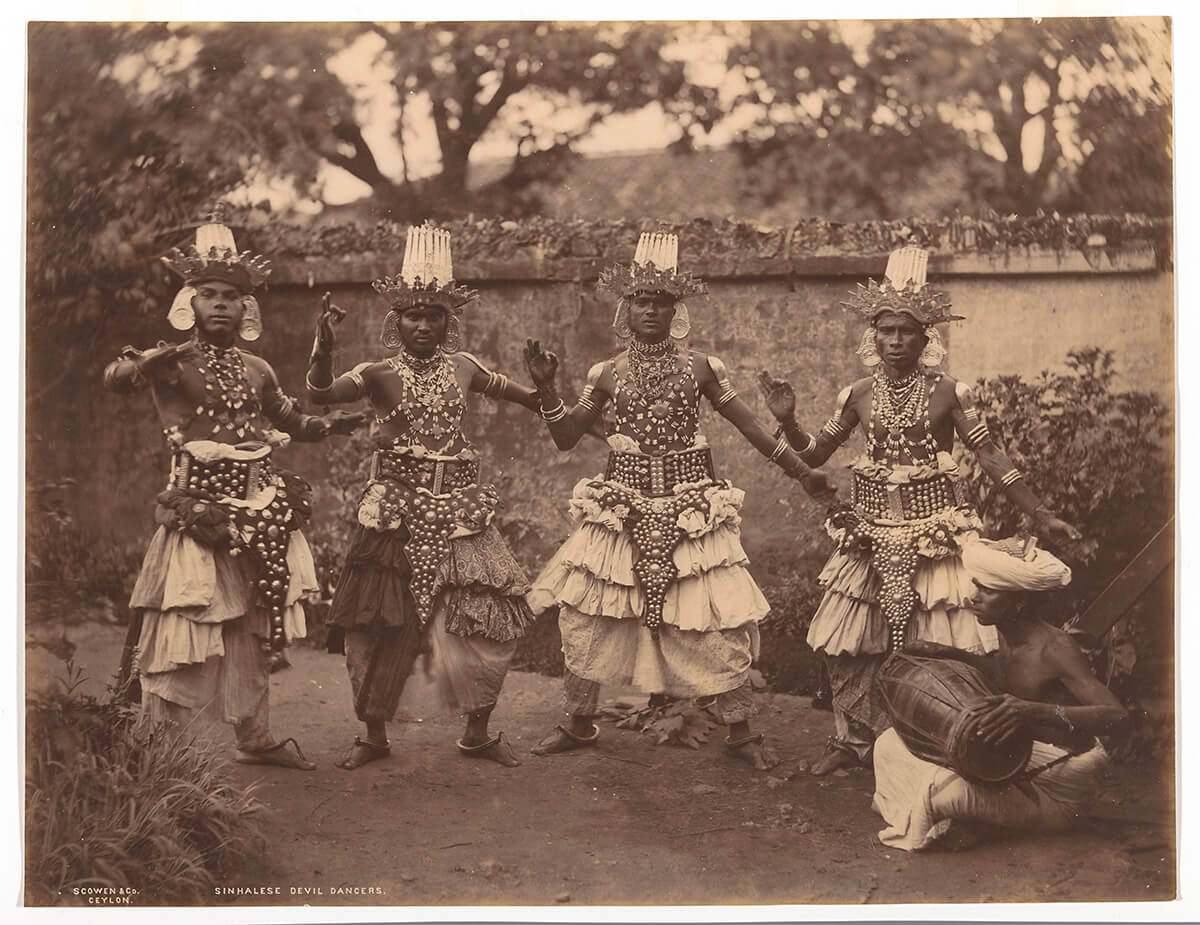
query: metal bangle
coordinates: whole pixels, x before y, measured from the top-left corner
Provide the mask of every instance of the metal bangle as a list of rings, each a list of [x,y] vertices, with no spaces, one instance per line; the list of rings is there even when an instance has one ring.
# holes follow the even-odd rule
[[[781,456],[788,450],[789,446],[786,438],[780,436],[778,443],[769,457],[769,461],[773,463],[778,461]]]
[[[999,479],[1004,487],[1009,487],[1017,481],[1023,478],[1023,476],[1021,472],[1015,468],[1012,468]]]
[[[540,416],[548,423],[554,423],[560,420],[566,416],[567,412],[564,401],[560,399],[558,404],[553,408],[548,410],[543,408],[539,409]]]
[[[305,383],[308,390],[315,393],[324,394],[331,392],[333,388],[335,380],[333,378],[327,387],[316,387],[311,381],[311,368],[306,375]]]

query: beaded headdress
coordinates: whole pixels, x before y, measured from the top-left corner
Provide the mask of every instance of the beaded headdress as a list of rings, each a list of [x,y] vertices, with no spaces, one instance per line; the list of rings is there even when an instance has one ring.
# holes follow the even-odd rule
[[[372,282],[373,288],[387,299],[393,310],[401,311],[415,304],[439,305],[452,313],[479,295],[476,291],[454,284],[450,232],[427,225],[409,227],[401,272],[394,276],[385,276]]]
[[[250,251],[238,252],[232,231],[220,221],[220,212],[214,212],[211,221],[196,228],[194,243],[185,250],[174,248],[161,259],[168,268],[182,278],[185,285],[176,296],[168,314],[168,322],[178,330],[189,330],[195,325],[195,317],[191,301],[196,294],[195,284],[204,281],[221,281],[236,286],[243,294],[244,314],[239,334],[245,341],[257,340],[262,331],[261,311],[258,302],[251,293],[265,282],[271,271],[270,261],[260,255],[252,255]]]
[[[882,284],[870,279],[866,285],[858,284],[849,301],[840,303],[846,310],[857,312],[872,324],[880,314],[888,311],[907,314],[925,327],[964,318],[950,313],[951,301],[947,293],[926,284],[926,276],[929,252],[916,246],[908,246],[891,252]]]
[[[703,281],[678,270],[678,239],[676,235],[665,233],[641,233],[632,264],[613,266],[601,271],[597,287],[623,298],[643,292],[660,292],[669,294],[677,300],[708,291]]]
[[[400,348],[399,314],[418,303],[442,307],[447,313],[449,319],[444,347],[452,352],[458,349],[461,336],[462,307],[478,296],[478,292],[467,287],[456,285],[453,275],[450,232],[426,225],[410,227],[406,238],[405,253],[400,274],[377,279],[372,284],[374,289],[388,301],[391,307],[385,319],[382,337],[383,344],[392,350]]]
[[[597,287],[619,296],[613,324],[620,338],[627,339],[632,336],[626,315],[628,299],[640,293],[664,293],[673,297],[676,303],[670,330],[671,337],[682,341],[690,331],[690,318],[686,304],[681,300],[686,296],[708,292],[706,284],[701,280],[678,270],[678,237],[668,233],[641,233],[633,261],[630,266],[616,265],[601,271]]]

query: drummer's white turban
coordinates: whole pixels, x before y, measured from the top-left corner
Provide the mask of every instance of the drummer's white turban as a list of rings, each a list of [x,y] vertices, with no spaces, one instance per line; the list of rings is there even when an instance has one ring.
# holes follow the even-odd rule
[[[1022,558],[1017,543],[1010,541],[996,542],[981,539],[964,544],[962,552],[963,564],[973,579],[981,586],[998,591],[1044,591],[1065,587],[1071,581],[1071,570],[1065,563],[1044,549],[1036,549],[1030,559]]]

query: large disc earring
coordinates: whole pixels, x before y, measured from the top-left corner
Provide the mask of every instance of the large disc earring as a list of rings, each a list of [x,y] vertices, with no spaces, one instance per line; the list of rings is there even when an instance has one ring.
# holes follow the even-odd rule
[[[398,350],[401,346],[403,342],[400,334],[399,325],[399,316],[396,311],[390,310],[385,318],[381,335],[381,340],[384,346],[390,350]]]
[[[442,346],[443,352],[452,353],[458,352],[461,348],[462,325],[458,317],[453,314],[449,314],[447,320],[447,326],[445,335],[443,339]]]
[[[869,327],[864,333],[859,346],[855,352],[864,366],[871,368],[879,365],[882,360],[876,345],[876,333],[874,327]]]
[[[612,325],[617,335],[622,341],[626,341],[632,338],[633,334],[628,321],[629,308],[628,304],[624,299],[620,299],[613,320]]]
[[[242,339],[248,342],[257,341],[261,336],[263,329],[260,306],[256,298],[251,294],[242,299],[244,310],[243,317],[239,329],[239,334]]]
[[[190,286],[184,286],[176,296],[168,313],[167,320],[174,329],[184,331],[192,329],[195,324],[195,315],[192,300],[197,294],[196,289]]]
[[[672,339],[679,340],[685,339],[689,334],[691,329],[690,316],[686,304],[681,302],[676,305],[674,314],[669,327],[669,334]]]
[[[947,355],[947,351],[941,338],[940,334],[936,328],[931,327],[926,332],[927,342],[920,355],[919,362],[926,367],[935,367],[941,364]]]

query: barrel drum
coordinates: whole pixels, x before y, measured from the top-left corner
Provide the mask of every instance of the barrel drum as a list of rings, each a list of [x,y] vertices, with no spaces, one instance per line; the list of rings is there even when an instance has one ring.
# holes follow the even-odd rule
[[[1033,735],[1028,726],[1023,726],[1001,743],[987,743],[975,736],[980,714],[967,708],[970,704],[994,694],[979,671],[970,665],[955,660],[918,657],[899,650],[890,655],[881,668],[876,682],[881,699],[900,738],[915,756],[959,772],[964,778],[981,783],[1003,783],[1022,773],[1032,753]]]

